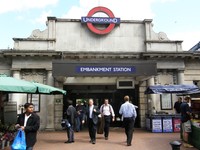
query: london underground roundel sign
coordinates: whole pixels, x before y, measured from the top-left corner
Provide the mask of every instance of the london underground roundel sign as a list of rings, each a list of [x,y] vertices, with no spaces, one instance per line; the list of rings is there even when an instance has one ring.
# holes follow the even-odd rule
[[[120,23],[120,18],[115,18],[115,17],[112,11],[105,7],[98,6],[100,7],[96,7],[89,11],[88,15],[86,16],[88,17],[81,17],[81,22],[83,23],[87,23],[88,28],[94,33],[102,35],[104,34],[108,34],[110,32],[114,29],[115,25]],[[97,13],[100,12],[104,13],[108,15],[108,17],[91,17],[96,13]],[[93,25],[96,24],[108,24],[108,26],[104,29],[99,29]]]

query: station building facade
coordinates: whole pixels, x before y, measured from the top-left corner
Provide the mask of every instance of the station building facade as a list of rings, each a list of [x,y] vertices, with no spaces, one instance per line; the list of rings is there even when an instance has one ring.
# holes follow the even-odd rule
[[[67,100],[72,99],[75,106],[77,100],[83,100],[87,101],[89,98],[93,98],[96,104],[100,106],[105,98],[109,98],[110,102],[113,106],[116,114],[116,120],[113,126],[117,126],[120,121],[120,117],[118,113],[120,105],[123,103],[123,96],[129,95],[132,103],[138,106],[137,112],[138,116],[136,122],[137,127],[145,127],[145,118],[146,114],[151,113],[153,106],[158,111],[162,111],[160,103],[160,96],[156,95],[145,95],[144,92],[148,86],[159,84],[163,85],[170,84],[191,84],[200,82],[200,65],[198,52],[182,51],[182,41],[177,41],[170,40],[164,32],[157,33],[153,31],[153,24],[151,19],[137,20],[122,20],[108,34],[98,34],[91,31],[88,26],[88,23],[84,23],[79,19],[69,19],[52,17],[48,17],[46,23],[47,27],[43,32],[38,29],[33,30],[30,36],[26,38],[14,38],[14,48],[0,51],[0,73],[7,74],[16,78],[39,82],[60,88],[67,91],[67,95],[34,95],[37,108],[37,112],[41,118],[41,129],[61,129],[60,122],[63,117],[64,112],[68,104]],[[30,98],[25,94],[9,94],[9,100],[3,104],[5,106],[14,103],[17,114],[21,113],[21,106]],[[110,25],[98,24],[93,27],[102,30]],[[176,102],[176,96],[172,96],[172,103]],[[174,113],[173,107],[167,112]],[[12,110],[7,110],[8,113]]]

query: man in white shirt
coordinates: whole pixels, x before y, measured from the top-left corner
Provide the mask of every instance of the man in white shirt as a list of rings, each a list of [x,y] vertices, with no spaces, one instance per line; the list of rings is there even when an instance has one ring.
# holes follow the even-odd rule
[[[111,121],[111,120],[114,121],[115,119],[115,114],[113,108],[109,103],[109,100],[108,99],[104,99],[104,103],[105,104],[101,105],[100,110],[100,112],[103,118],[104,124],[104,134],[105,140],[108,140],[109,133],[109,129]]]

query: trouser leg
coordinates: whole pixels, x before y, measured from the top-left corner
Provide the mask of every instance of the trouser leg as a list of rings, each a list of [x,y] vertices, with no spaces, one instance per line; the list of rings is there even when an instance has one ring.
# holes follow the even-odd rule
[[[105,120],[104,127],[104,136],[107,137],[109,136],[109,132],[110,122],[110,118],[111,120],[110,116],[106,117],[105,116],[104,122]]]
[[[127,139],[127,144],[130,145],[132,141],[133,134],[134,128],[134,121],[135,123],[134,119],[128,119],[124,121],[125,128],[125,132]]]
[[[69,133],[69,141],[72,141],[70,142],[74,141],[74,132],[73,128],[70,128],[69,131],[70,135]]]
[[[133,130],[132,123],[130,123],[129,126],[127,134],[127,144],[131,144],[133,135]]]
[[[69,142],[70,136],[70,132],[68,127],[67,132],[67,138]]]
[[[96,135],[97,129],[97,125],[93,124],[92,131],[92,136],[94,141],[96,141]]]
[[[76,131],[80,131],[80,120],[78,116],[76,119]]]
[[[92,119],[88,119],[88,128],[90,139],[93,140],[93,123]]]

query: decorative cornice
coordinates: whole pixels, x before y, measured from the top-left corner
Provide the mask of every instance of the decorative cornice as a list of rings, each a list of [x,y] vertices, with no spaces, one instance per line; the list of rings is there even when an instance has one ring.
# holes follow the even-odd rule
[[[170,40],[146,40],[145,43],[182,43],[184,41],[174,40],[175,41]]]
[[[111,59],[158,59],[172,59],[176,58],[181,59],[199,59],[200,55],[200,52],[195,52],[195,53],[190,51],[176,52],[160,52],[162,51],[156,52],[92,52],[78,51],[74,52],[74,51],[63,51],[43,50],[37,50],[39,51],[31,50],[18,50],[13,49],[9,50],[1,50],[0,53],[0,57],[28,57],[26,56],[33,57],[50,57],[64,59],[105,59],[103,58]]]
[[[17,50],[11,49],[13,50],[7,50],[2,52],[2,55],[6,57],[29,57],[27,56],[32,57],[45,57],[43,56],[48,57],[60,57],[61,55],[61,53],[59,52],[46,50],[42,51],[24,50]]]
[[[14,41],[56,41],[56,39],[54,38],[50,39],[52,38],[13,38]]]

